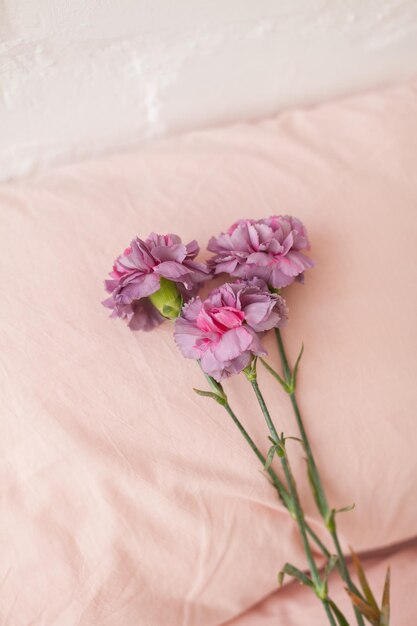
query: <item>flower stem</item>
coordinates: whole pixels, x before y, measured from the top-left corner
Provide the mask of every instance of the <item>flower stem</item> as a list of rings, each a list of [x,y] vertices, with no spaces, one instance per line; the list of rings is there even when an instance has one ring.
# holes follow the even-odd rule
[[[295,482],[286,456],[284,453],[281,457],[281,462],[291,495],[293,499],[296,518],[298,525],[313,581],[317,586],[321,585],[320,576],[311,551],[306,534],[305,529],[304,517],[299,500],[298,493],[296,489]],[[265,419],[272,438],[278,444],[282,444],[281,438],[277,432],[270,415],[256,379],[250,381]]]
[[[338,564],[341,576],[350,591],[355,591],[355,586],[352,581],[347,566],[345,557],[342,550],[338,536],[336,524],[335,515],[331,516],[331,524],[329,524],[329,519],[328,514],[330,510],[310,444],[298,405],[294,389],[289,395],[299,431],[307,458],[311,480],[316,494],[318,507],[332,538],[339,559]],[[280,330],[276,327],[275,332],[282,365],[284,377],[286,382],[290,382],[292,376],[287,357]],[[364,621],[362,616],[356,607],[354,607],[356,619],[359,626],[364,626]]]
[[[229,403],[227,401],[223,406],[252,450],[259,460],[265,469],[266,459],[261,452],[232,409]],[[285,487],[272,467],[271,466],[266,469],[274,486],[278,493],[285,507],[287,507],[286,501],[290,497]],[[309,525],[305,522],[306,530],[307,532],[327,559],[331,557],[330,552],[329,551]]]
[[[301,539],[309,567],[312,581],[316,592],[324,608],[331,625],[336,626],[335,620],[326,600],[326,584],[322,582],[320,575],[311,550],[307,535],[303,511],[300,502],[295,482],[285,450],[285,437],[280,437],[274,425],[263,397],[257,382],[256,375],[248,377],[254,391],[263,414],[273,441],[280,447],[279,457],[281,462],[293,503],[294,511],[300,534]]]

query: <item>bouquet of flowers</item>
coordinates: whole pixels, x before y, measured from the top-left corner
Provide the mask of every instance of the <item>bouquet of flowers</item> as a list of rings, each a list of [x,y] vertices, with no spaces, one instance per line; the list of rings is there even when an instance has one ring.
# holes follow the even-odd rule
[[[145,240],[136,237],[115,261],[105,286],[109,297],[102,303],[111,310],[111,317],[124,319],[131,330],[151,331],[167,319],[172,321],[175,342],[184,357],[197,361],[208,384],[208,389],[193,389],[198,395],[214,400],[225,409],[262,465],[279,497],[297,526],[306,557],[306,571],[301,570],[290,563],[284,564],[277,577],[281,585],[285,575],[294,578],[316,595],[331,625],[349,626],[348,620],[331,597],[328,583],[331,572],[335,569],[343,580],[353,606],[355,621],[360,626],[364,626],[365,620],[374,626],[388,626],[390,610],[390,575],[388,570],[380,604],[376,601],[359,558],[351,548],[351,559],[358,578],[358,586],[352,579],[340,544],[337,527],[337,515],[350,510],[352,506],[337,510],[329,504],[299,408],[296,395],[298,370],[303,352],[303,346],[293,367],[288,362],[281,331],[288,321],[288,309],[284,298],[285,288],[295,281],[303,284],[305,271],[313,267],[314,263],[306,253],[310,247],[306,229],[298,218],[280,215],[258,220],[240,220],[231,226],[228,231],[210,239],[207,249],[214,254],[206,264],[196,261],[200,248],[195,240],[185,245],[175,234],[161,235],[153,233]],[[234,375],[244,375],[257,399],[269,442],[269,452],[264,455],[230,405],[223,381]],[[329,536],[329,546],[325,545],[306,521],[289,458],[286,443],[288,439],[296,439],[303,448],[307,462],[307,474],[317,507]],[[258,383],[257,368],[259,363],[274,377],[281,391],[287,394],[291,403],[300,437],[288,437],[277,428]],[[267,331],[274,331],[282,367],[282,372],[275,371],[268,362],[262,339]],[[216,275],[225,276],[225,282],[211,291],[204,299],[197,295],[201,286]],[[325,567],[319,569],[311,547],[313,542],[326,559]],[[275,457],[282,466],[282,477],[273,469]]]

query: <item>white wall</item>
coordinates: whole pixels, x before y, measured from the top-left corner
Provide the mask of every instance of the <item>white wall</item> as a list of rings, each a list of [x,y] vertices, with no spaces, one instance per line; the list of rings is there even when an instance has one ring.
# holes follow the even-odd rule
[[[0,179],[25,175],[55,164],[140,144],[156,136],[190,128],[267,115],[288,106],[310,103],[325,98],[370,88],[417,74],[417,0],[3,0],[0,11]]]

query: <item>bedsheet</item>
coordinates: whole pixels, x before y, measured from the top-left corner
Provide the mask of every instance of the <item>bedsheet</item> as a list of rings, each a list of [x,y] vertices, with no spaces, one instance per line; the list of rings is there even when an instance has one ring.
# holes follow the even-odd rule
[[[299,216],[308,225],[316,266],[301,284],[287,289],[291,321],[283,334],[293,361],[303,340],[306,349],[299,376],[300,402],[331,502],[338,508],[356,502],[356,510],[339,518],[342,546],[368,551],[402,542],[416,535],[417,430],[415,426],[417,319],[416,206],[417,82],[375,93],[282,114],[268,120],[193,133],[152,145],[149,149],[70,166],[33,179],[0,187],[1,295],[0,391],[2,400],[0,450],[0,613],[3,626],[219,626],[249,610],[276,589],[276,573],[285,561],[306,566],[297,533],[252,454],[220,406],[194,395],[191,389],[205,384],[195,364],[180,357],[168,322],[152,333],[133,334],[120,322],[111,321],[100,303],[104,296],[103,281],[113,261],[135,234],[176,231],[186,240],[199,239],[206,259],[205,242],[239,218],[285,213]],[[246,382],[237,377],[226,384],[231,403],[264,452],[269,448],[264,427]],[[296,435],[287,399],[263,371],[260,382],[283,431]],[[306,480],[303,456],[295,442],[289,444],[308,519],[317,531],[320,527]],[[272,338],[265,340],[273,363],[279,364]],[[395,585],[402,583],[400,566]]]

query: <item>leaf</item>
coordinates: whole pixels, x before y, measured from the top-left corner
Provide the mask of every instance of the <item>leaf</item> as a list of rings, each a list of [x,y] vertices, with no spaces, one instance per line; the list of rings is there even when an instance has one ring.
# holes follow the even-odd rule
[[[193,390],[197,395],[205,397],[209,397],[213,399],[219,403],[220,404],[225,405],[226,401],[225,399],[220,396],[216,393],[202,390],[195,388],[193,388]]]
[[[285,458],[286,456],[286,450],[285,443],[285,439],[281,439],[279,443],[276,444],[276,452],[280,459],[281,458]]]
[[[216,399],[217,399],[217,394],[207,391],[196,388],[193,388],[193,391],[198,395],[206,397],[210,397]]]
[[[343,614],[334,602],[333,602],[329,597],[328,602],[331,607],[336,618],[338,622],[339,626],[349,626],[349,624],[347,620]]]
[[[292,392],[294,392],[296,388],[296,382],[299,364],[304,351],[304,345],[303,343],[299,354],[297,358],[291,378],[291,382]]]
[[[321,585],[321,589],[322,593],[319,593],[318,596],[321,599],[326,599],[328,592],[328,579],[331,573],[335,567],[338,561],[338,555],[331,555],[328,560],[325,566],[324,571],[323,580]]]
[[[388,567],[384,586],[380,618],[380,622],[379,626],[389,626],[390,616],[390,568]]]
[[[334,508],[330,510],[329,509],[325,517],[325,522],[327,529],[332,533],[336,532],[335,531],[335,516],[336,512]]]
[[[277,450],[277,448],[276,444],[273,444],[269,449],[266,460],[264,465],[264,469],[267,470],[269,469],[273,461],[273,459]]]
[[[324,572],[324,579],[327,581],[331,573],[337,565],[339,558],[337,555],[331,555],[325,567]]]
[[[299,442],[304,448],[304,443],[302,439],[298,437],[292,436],[288,436],[283,439],[288,440],[293,440]]]
[[[335,513],[341,513],[348,512],[352,511],[355,507],[355,503],[352,503],[352,504],[339,509],[337,509],[336,508]]]
[[[287,382],[269,365],[264,359],[260,357],[260,360],[269,373],[277,380],[282,387],[286,393],[290,393],[290,388]]]
[[[205,375],[207,380],[213,392],[227,401],[227,397],[221,384],[216,381],[215,379],[210,376],[206,374]]]
[[[358,556],[350,546],[350,549],[352,558],[352,562],[357,573],[359,580],[361,586],[369,605],[379,613],[379,608],[374,596],[371,590],[364,571]]]
[[[301,584],[309,587],[314,589],[314,585],[312,580],[303,572],[294,566],[288,563],[286,563],[283,568],[278,575],[278,581],[280,586],[282,585],[285,574],[294,578]]]
[[[370,621],[373,626],[380,626],[380,612],[378,608],[371,607],[366,603],[358,596],[354,593],[350,591],[346,587],[346,591],[350,597],[354,605],[360,612],[364,617]]]

